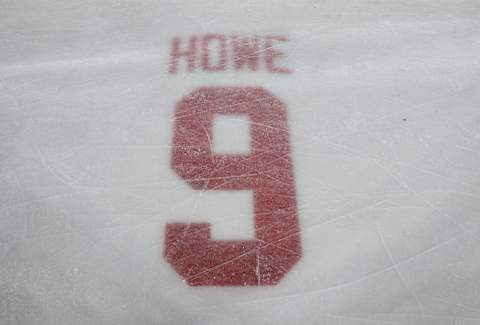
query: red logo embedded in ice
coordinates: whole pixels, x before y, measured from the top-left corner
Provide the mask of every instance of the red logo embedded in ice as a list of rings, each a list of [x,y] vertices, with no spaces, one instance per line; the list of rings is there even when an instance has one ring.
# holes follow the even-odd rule
[[[185,71],[192,72],[196,71],[215,72],[224,71],[231,68],[237,71],[258,71],[261,69],[271,73],[289,74],[292,71],[282,65],[282,58],[284,54],[281,50],[281,45],[288,41],[287,37],[281,35],[251,36],[244,36],[242,37],[235,35],[228,36],[219,34],[209,34],[202,36],[191,36],[187,38],[176,37],[172,40],[170,56],[169,71],[170,74],[175,74],[180,71]]]
[[[285,105],[273,95],[261,87],[203,87],[195,90],[181,100],[176,106],[173,144],[171,163],[175,172],[195,190],[252,190],[254,194],[255,239],[223,241],[210,239],[210,223],[167,223],[165,242],[165,257],[177,272],[191,285],[235,286],[252,285],[274,285],[288,272],[301,257],[301,247],[297,211],[297,207],[286,110]],[[215,154],[212,150],[210,142],[214,114],[235,115],[248,115],[251,125],[252,147],[249,154]]]

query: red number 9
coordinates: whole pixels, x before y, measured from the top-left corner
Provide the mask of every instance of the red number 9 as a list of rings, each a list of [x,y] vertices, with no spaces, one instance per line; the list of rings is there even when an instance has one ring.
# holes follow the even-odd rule
[[[261,87],[206,87],[197,89],[181,100],[176,107],[171,164],[176,173],[196,190],[253,190],[255,227],[255,239],[249,240],[215,241],[210,239],[210,225],[206,223],[171,223],[166,225],[165,248],[165,258],[190,285],[234,286],[253,285],[274,285],[286,274],[301,257],[301,247],[297,214],[297,207],[285,104]],[[211,146],[213,114],[236,115],[246,115],[250,118],[252,147],[248,155],[234,154],[222,155],[213,153]]]

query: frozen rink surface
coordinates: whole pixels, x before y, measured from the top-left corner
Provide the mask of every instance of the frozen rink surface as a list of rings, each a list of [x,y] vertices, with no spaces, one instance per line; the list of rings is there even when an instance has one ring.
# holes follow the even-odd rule
[[[120,1],[0,0],[0,325],[267,325],[480,325],[480,1],[406,1]]]

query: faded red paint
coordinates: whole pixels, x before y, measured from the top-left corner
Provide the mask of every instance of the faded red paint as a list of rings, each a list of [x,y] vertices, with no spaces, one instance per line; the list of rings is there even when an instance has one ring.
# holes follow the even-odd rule
[[[282,66],[280,61],[285,55],[278,47],[279,43],[287,42],[289,38],[279,35],[255,36],[242,36],[234,35],[228,36],[220,34],[208,34],[201,36],[193,36],[183,40],[179,37],[175,37],[172,42],[170,56],[169,74],[175,74],[182,69],[178,68],[186,66],[186,71],[191,72],[199,70],[207,72],[217,72],[229,70],[243,71],[259,71],[262,67],[266,72],[278,74],[289,74],[291,70]]]
[[[171,223],[166,226],[165,257],[178,273],[191,285],[235,286],[250,285],[274,285],[286,274],[301,257],[301,247],[297,211],[297,207],[287,121],[286,109],[282,102],[261,87],[230,88],[216,87],[203,87],[193,91],[176,105],[173,145],[171,163],[176,173],[196,190],[254,190],[255,239],[251,240],[214,241],[210,239],[210,225],[206,223]],[[235,154],[221,155],[213,153],[209,140],[212,136],[212,125],[214,114],[237,115],[248,115],[251,122],[251,132],[252,146],[250,154]]]
[[[289,40],[283,36],[265,36],[265,51],[266,65],[269,72],[276,73],[282,73],[287,74],[291,72],[288,68],[280,67],[275,64],[275,60],[282,57],[283,53],[275,49],[274,44],[276,42],[286,42]]]
[[[233,34],[232,39],[232,45],[234,56],[234,64],[236,70],[240,70],[247,66],[250,70],[254,71],[258,71],[259,59],[259,40],[258,36],[248,37],[239,37]]]
[[[209,72],[216,71],[220,71],[225,69],[227,57],[226,38],[224,35],[213,34],[209,34],[202,38],[202,66],[204,70]],[[215,47],[218,54],[218,59],[216,63],[212,63],[211,52],[215,52],[210,47]]]
[[[174,75],[177,71],[178,67],[178,62],[180,58],[185,57],[187,60],[187,70],[192,73],[195,69],[196,55],[197,39],[194,35],[189,38],[188,46],[188,50],[180,50],[181,45],[181,41],[179,37],[175,37],[172,42],[172,48],[170,58],[170,64],[169,73]]]

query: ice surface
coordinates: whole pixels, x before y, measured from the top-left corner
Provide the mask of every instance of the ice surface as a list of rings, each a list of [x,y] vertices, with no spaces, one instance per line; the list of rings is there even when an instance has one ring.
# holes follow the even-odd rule
[[[238,116],[231,116],[219,115],[214,117],[213,126],[213,151],[218,154],[249,154],[251,146],[250,131],[249,123],[250,124],[249,116],[236,115]]]
[[[471,325],[480,323],[480,1],[214,1],[63,1],[1,0],[0,11],[0,325],[125,324],[180,324]],[[278,285],[253,287],[190,287],[163,258],[165,225],[172,222],[211,221],[214,239],[249,239],[254,235],[251,191],[195,191],[170,168],[175,103],[200,86],[262,86],[276,96],[287,106],[302,245],[302,258]],[[292,71],[288,74],[269,73],[263,64],[258,71],[237,71],[231,66],[220,72],[187,71],[182,64],[177,74],[168,74],[171,39],[205,34],[284,35],[289,39],[280,46],[285,56],[277,62]],[[246,150],[241,135],[238,144],[214,140],[216,149]]]

